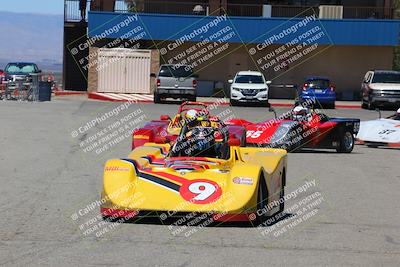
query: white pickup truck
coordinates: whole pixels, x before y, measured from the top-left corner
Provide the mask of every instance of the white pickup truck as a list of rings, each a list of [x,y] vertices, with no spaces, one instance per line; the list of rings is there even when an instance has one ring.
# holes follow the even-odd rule
[[[362,108],[374,109],[379,106],[391,105],[392,106],[400,107],[400,72],[394,71],[376,70],[368,71],[365,76],[361,86],[362,102]]]

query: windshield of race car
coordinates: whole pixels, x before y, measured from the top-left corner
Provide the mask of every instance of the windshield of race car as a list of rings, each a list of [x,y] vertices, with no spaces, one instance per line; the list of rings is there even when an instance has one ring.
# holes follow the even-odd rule
[[[199,119],[198,120],[194,120],[186,124],[183,128],[175,144],[172,148],[170,153],[170,157],[205,157],[225,159],[229,157],[228,130],[217,122]]]
[[[215,130],[210,127],[206,127],[196,126],[189,129],[185,134],[180,137],[172,149],[171,157],[217,157],[217,152],[215,145]]]

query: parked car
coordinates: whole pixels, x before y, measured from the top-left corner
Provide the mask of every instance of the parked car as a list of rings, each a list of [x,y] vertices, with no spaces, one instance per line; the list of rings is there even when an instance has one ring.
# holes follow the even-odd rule
[[[3,70],[1,68],[0,71],[0,84],[2,84],[5,79],[5,74]]]
[[[231,84],[230,97],[230,102],[232,106],[234,106],[243,103],[243,104],[250,103],[259,103],[269,107],[269,99],[268,95],[269,89],[268,85],[271,84],[271,81],[267,81],[264,76],[261,72],[253,71],[240,71],[235,75],[234,79],[227,81]]]
[[[326,106],[330,108],[335,108],[336,94],[336,89],[329,78],[321,77],[307,77],[299,93],[299,98],[300,102],[304,102],[308,100],[315,102],[316,105]]]
[[[386,118],[381,118],[381,114],[379,110],[379,119],[367,121],[362,121],[360,125],[360,130],[357,136],[357,138],[361,143],[371,147],[387,146],[390,147],[400,148],[400,107],[395,114]]]
[[[158,75],[153,74],[152,76],[156,77],[156,87],[154,91],[154,103],[160,103],[167,98],[180,99],[186,99],[190,101],[195,102],[197,93],[197,81],[198,75],[194,74],[193,69],[186,65],[161,65]]]
[[[35,63],[25,62],[11,62],[13,63],[8,63],[5,69],[5,79],[8,81],[25,80],[30,78],[31,74],[37,74],[41,73],[41,71]]]
[[[379,106],[392,105],[400,108],[400,72],[395,71],[379,70],[373,70],[367,72],[361,85],[362,105],[363,108],[374,109]]]

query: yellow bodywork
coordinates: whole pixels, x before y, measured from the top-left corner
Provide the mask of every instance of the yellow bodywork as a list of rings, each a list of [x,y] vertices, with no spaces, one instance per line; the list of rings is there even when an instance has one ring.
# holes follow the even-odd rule
[[[254,212],[257,206],[257,195],[260,178],[264,177],[268,195],[268,203],[279,199],[279,194],[285,183],[284,176],[287,167],[287,155],[286,150],[244,147],[230,147],[230,156],[228,160],[209,158],[168,158],[169,145],[147,143],[146,145],[135,149],[131,152],[127,159],[121,160],[110,160],[106,163],[104,171],[103,203],[102,208],[119,210],[148,211],[199,212],[209,212],[233,214],[240,214]],[[270,212],[275,213],[278,207]],[[190,169],[192,165],[194,169]]]

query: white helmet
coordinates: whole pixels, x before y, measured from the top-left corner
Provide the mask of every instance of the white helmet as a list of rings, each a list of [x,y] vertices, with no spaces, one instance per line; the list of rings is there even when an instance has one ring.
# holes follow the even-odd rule
[[[187,119],[191,119],[191,120],[196,118],[197,114],[197,111],[192,109],[190,111],[189,109],[186,113],[186,117]]]
[[[296,120],[300,120],[304,118],[305,118],[308,113],[308,109],[302,106],[296,106],[293,110],[293,118]]]

